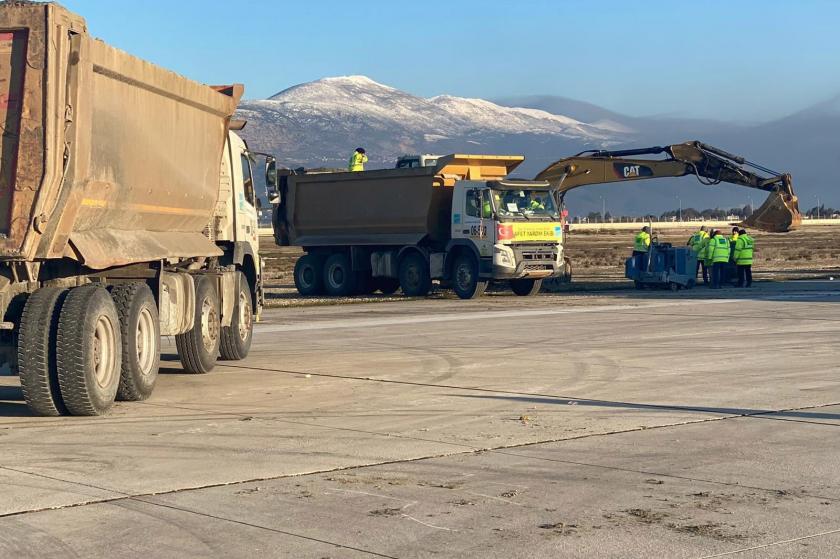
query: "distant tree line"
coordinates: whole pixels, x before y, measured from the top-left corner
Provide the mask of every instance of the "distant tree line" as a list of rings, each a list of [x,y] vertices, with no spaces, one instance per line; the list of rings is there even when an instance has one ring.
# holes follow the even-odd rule
[[[741,207],[733,207],[728,209],[714,208],[699,210],[691,207],[666,211],[658,215],[651,214],[642,216],[613,215],[608,211],[602,216],[601,212],[590,212],[585,216],[575,216],[572,221],[576,223],[632,222],[661,221],[697,221],[701,220],[714,221],[740,220],[749,217],[753,212],[752,206],[748,204]],[[840,210],[821,205],[808,210],[802,214],[808,218],[840,218]]]
[[[823,204],[819,206],[815,206],[804,213],[804,215],[810,218],[831,218],[835,217],[840,216],[840,210],[830,207],[828,207]]]

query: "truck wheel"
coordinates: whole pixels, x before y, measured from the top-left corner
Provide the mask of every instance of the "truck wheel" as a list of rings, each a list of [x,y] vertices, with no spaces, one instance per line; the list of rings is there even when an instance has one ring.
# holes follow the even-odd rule
[[[195,290],[196,296],[194,326],[190,331],[176,336],[176,346],[184,371],[190,373],[203,374],[211,371],[216,363],[220,345],[220,314],[219,299],[213,280],[207,275],[196,275],[195,280]]]
[[[114,402],[120,381],[120,370],[122,355],[120,320],[115,304],[108,292],[102,287],[90,285],[71,289],[61,310],[57,334],[57,374],[63,400],[70,413],[74,415],[102,415],[110,409]]]
[[[353,293],[355,286],[355,276],[351,268],[351,263],[348,255],[341,253],[337,253],[328,257],[324,265],[323,274],[324,287],[327,294],[333,296],[347,296]]]
[[[57,416],[66,414],[67,410],[62,399],[58,382],[55,349],[60,310],[67,291],[59,288],[47,287],[38,290],[29,296],[23,309],[19,329],[17,347],[18,371],[22,390],[26,404],[34,414],[44,416]]]
[[[382,294],[387,295],[391,295],[395,293],[400,287],[400,283],[398,279],[394,278],[386,277],[375,278],[375,283],[377,288]]]
[[[323,290],[323,276],[322,259],[312,254],[305,254],[297,260],[294,270],[294,283],[300,295],[307,296],[322,294]]]
[[[424,296],[428,294],[431,289],[431,280],[429,267],[425,259],[420,253],[412,251],[401,259],[399,267],[399,284],[405,296]]]
[[[479,297],[483,294],[488,284],[488,280],[479,280],[478,263],[472,254],[464,253],[457,257],[453,266],[452,281],[453,289],[460,299],[471,299]]]
[[[515,279],[510,281],[512,292],[519,296],[531,296],[539,293],[542,285],[542,279],[539,280],[523,278],[524,279]]]
[[[238,278],[239,288],[230,327],[221,327],[220,353],[223,360],[241,360],[248,356],[253,336],[253,315],[251,293],[250,287],[246,277],[242,272],[238,272]]]
[[[116,305],[122,333],[122,357],[120,379],[116,399],[123,401],[141,401],[146,399],[152,394],[159,370],[160,356],[160,326],[157,306],[150,288],[144,283],[132,283],[115,286],[111,291],[111,296]]]

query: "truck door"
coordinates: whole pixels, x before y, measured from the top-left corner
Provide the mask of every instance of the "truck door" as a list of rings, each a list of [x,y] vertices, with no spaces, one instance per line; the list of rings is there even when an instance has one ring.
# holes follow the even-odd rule
[[[259,255],[258,242],[258,216],[256,192],[251,167],[251,162],[245,150],[239,152],[239,161],[234,163],[234,174],[238,170],[242,179],[242,189],[235,189],[234,193],[237,231],[235,240],[249,244],[253,255]],[[257,267],[259,272],[259,258],[255,258]]]
[[[489,198],[490,190],[478,188],[467,188],[464,192],[464,203],[463,222],[460,230],[462,238],[469,238],[475,245],[481,257],[493,257],[493,222],[492,211]]]

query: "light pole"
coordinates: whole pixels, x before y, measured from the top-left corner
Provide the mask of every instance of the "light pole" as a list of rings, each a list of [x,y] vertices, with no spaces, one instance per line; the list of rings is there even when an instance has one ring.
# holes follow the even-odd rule
[[[815,196],[815,197],[817,201],[816,209],[817,215],[817,219],[820,219],[820,201],[819,196]]]
[[[678,195],[676,198],[677,198],[679,204],[678,221],[681,222],[682,222],[682,210],[681,199]]]
[[[606,223],[606,200],[604,196],[599,196],[600,200],[601,198],[602,204],[602,221]]]

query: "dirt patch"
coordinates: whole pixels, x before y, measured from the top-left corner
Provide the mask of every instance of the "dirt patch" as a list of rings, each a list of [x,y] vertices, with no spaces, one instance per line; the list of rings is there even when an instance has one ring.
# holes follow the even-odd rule
[[[548,523],[538,524],[538,528],[545,530],[549,530],[553,533],[559,535],[572,535],[576,534],[578,528],[578,524],[571,524],[563,522],[552,522]]]
[[[622,511],[626,514],[643,523],[648,524],[659,523],[668,516],[668,514],[651,510],[652,509],[633,508]]]
[[[385,517],[402,516],[402,508],[382,508],[369,511],[368,516]]]
[[[672,523],[667,523],[666,527],[676,532],[686,534],[693,536],[705,537],[717,540],[730,542],[735,541],[740,541],[746,539],[745,535],[729,531],[728,528],[735,528],[730,524],[727,528],[722,525],[714,523],[680,525]]]

